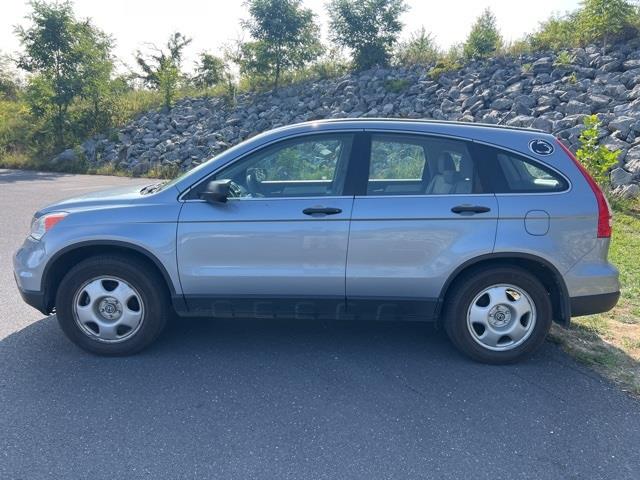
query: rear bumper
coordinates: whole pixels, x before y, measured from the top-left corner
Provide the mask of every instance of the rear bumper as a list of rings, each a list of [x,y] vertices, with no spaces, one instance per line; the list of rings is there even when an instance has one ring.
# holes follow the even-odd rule
[[[605,312],[611,310],[617,303],[620,296],[620,291],[609,293],[574,297],[570,297],[571,312],[571,316],[574,317],[589,315]]]

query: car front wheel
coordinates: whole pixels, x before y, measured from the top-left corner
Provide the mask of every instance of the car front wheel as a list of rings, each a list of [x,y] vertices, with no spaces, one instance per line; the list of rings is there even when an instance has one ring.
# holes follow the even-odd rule
[[[170,307],[162,278],[145,263],[133,258],[104,255],[90,258],[79,263],[66,274],[59,287],[56,299],[56,314],[61,328],[72,341],[85,350],[102,355],[128,355],[140,351],[156,339],[163,329],[169,316]]]
[[[552,309],[548,293],[538,279],[524,270],[511,267],[501,267],[471,272],[455,284],[445,306],[445,328],[449,337],[459,350],[478,361],[496,364],[511,363],[519,360],[534,352],[543,342],[552,322]]]

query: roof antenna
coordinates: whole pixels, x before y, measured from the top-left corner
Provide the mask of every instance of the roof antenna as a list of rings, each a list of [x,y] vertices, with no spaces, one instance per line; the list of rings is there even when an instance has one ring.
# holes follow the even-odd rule
[[[510,115],[514,113],[513,111],[509,111],[498,121],[497,125],[503,125],[503,123]]]

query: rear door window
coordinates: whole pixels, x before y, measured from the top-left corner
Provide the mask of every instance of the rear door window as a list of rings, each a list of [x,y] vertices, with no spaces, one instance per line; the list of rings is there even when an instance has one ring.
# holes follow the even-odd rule
[[[476,173],[476,167],[466,142],[457,140],[422,135],[386,134],[372,134],[371,139],[371,149],[367,190],[367,195],[445,195],[478,193],[481,189]]]

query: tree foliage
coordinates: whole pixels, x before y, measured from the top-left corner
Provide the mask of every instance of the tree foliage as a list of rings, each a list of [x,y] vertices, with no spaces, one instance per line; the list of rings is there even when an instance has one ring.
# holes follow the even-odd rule
[[[274,87],[278,86],[282,73],[290,69],[299,68],[314,60],[320,55],[322,50],[319,38],[319,29],[314,20],[313,12],[309,9],[302,6],[301,0],[249,0],[245,3],[249,10],[250,18],[241,23],[251,36],[251,41],[243,43],[240,65],[243,73],[257,75],[272,80]]]
[[[540,24],[539,30],[530,35],[527,39],[533,50],[559,50],[584,45],[595,42],[600,42],[605,50],[613,41],[637,35],[640,16],[640,11],[629,0],[583,0],[578,10],[561,15],[555,15]]]
[[[631,19],[635,12],[634,6],[628,0],[583,0],[582,5],[582,9],[579,16],[579,24],[586,41],[601,41],[604,49],[606,49],[608,42],[613,38],[620,34],[625,28],[629,26]]]
[[[22,83],[17,74],[12,67],[12,62],[9,56],[0,54],[0,100],[4,99],[9,100],[17,100],[19,91],[21,90]]]
[[[202,52],[196,65],[196,73],[192,79],[195,86],[199,88],[209,88],[219,84],[225,80],[225,71],[227,67],[224,59],[207,52]]]
[[[23,51],[18,60],[18,66],[31,74],[26,97],[33,113],[49,119],[57,148],[65,144],[65,137],[71,129],[69,114],[69,107],[77,98],[89,98],[98,106],[106,93],[113,69],[113,60],[111,56],[111,39],[88,20],[77,20],[74,15],[71,4],[67,2],[50,4],[43,1],[35,0],[30,3],[32,11],[28,17],[30,27],[17,26],[15,30],[21,42]]]
[[[483,11],[474,24],[463,46],[463,53],[465,58],[474,60],[487,58],[493,55],[499,50],[502,45],[502,38],[498,30],[495,17],[491,10],[488,8]]]
[[[408,9],[404,0],[332,0],[328,5],[328,11],[330,19],[330,34],[333,42],[352,51],[354,64],[357,69],[366,69],[376,65],[388,65],[392,50],[403,27],[399,17]]]

